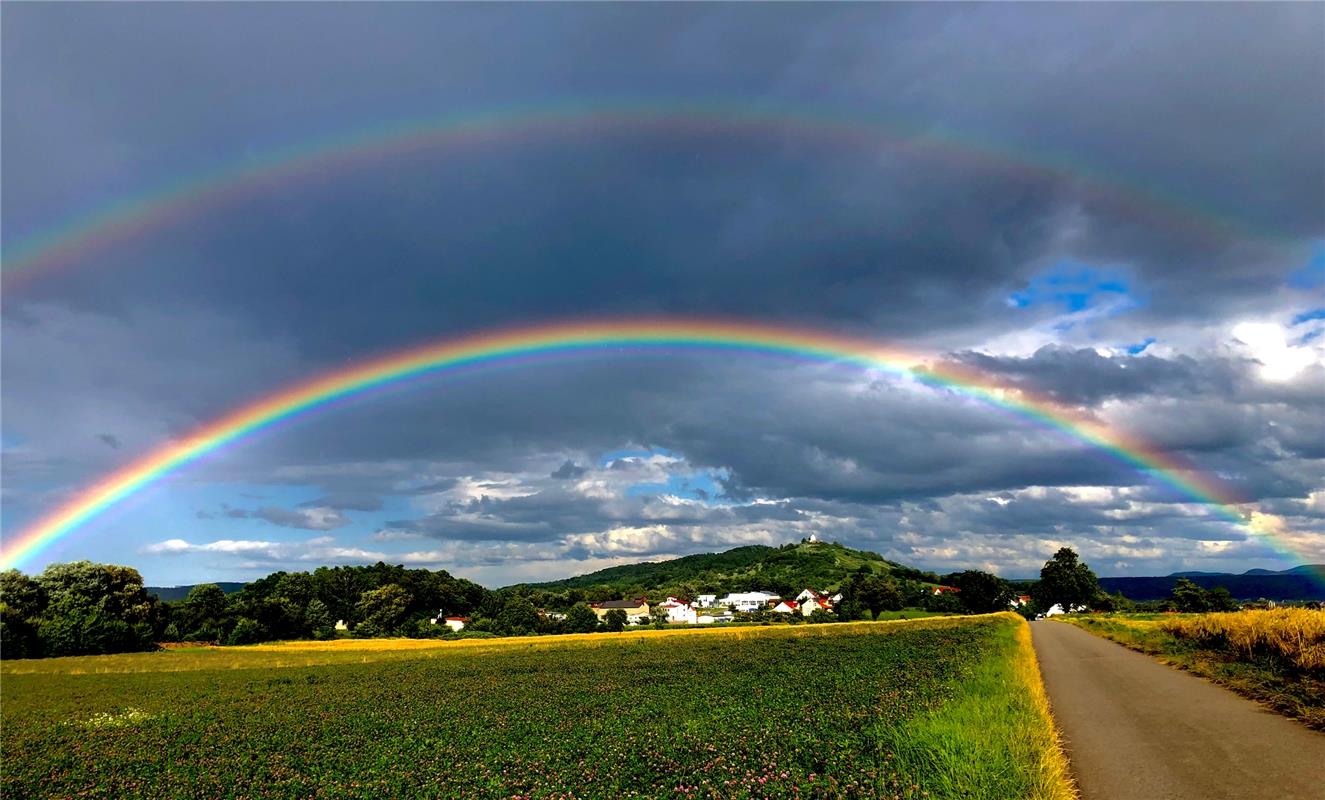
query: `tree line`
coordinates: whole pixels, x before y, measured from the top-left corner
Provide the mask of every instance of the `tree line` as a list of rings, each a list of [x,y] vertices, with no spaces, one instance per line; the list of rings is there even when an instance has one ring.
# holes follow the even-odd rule
[[[247,584],[231,595],[213,583],[196,586],[181,600],[164,602],[145,589],[140,573],[130,567],[82,562],[54,564],[33,578],[13,569],[0,573],[0,658],[24,658],[82,655],[153,650],[162,642],[203,642],[234,645],[276,640],[390,636],[422,638],[559,634],[621,630],[626,623],[625,613],[615,609],[600,620],[588,604],[596,601],[646,595],[656,602],[666,596],[656,591],[623,592],[618,585],[555,590],[522,585],[494,591],[444,572],[387,565],[324,567],[308,572],[277,572]],[[873,619],[886,612],[914,608],[946,613],[986,613],[1005,610],[1017,594],[1030,594],[1031,602],[1016,609],[1031,618],[1057,605],[1066,610],[1125,610],[1155,606],[1157,610],[1206,611],[1231,610],[1238,606],[1224,589],[1207,590],[1180,578],[1167,602],[1139,605],[1101,591],[1097,577],[1071,548],[1062,548],[1044,564],[1037,581],[1014,582],[975,569],[941,575],[901,567],[883,575],[865,566],[842,581],[836,613],[818,612],[808,619],[765,611],[747,616],[750,622],[822,622]],[[457,634],[431,621],[442,614],[468,617],[464,632]],[[649,623],[665,627],[668,619],[659,608]],[[934,584],[954,587],[959,591],[934,594]],[[669,593],[693,598],[682,584]],[[794,596],[800,589],[780,586],[784,597]],[[344,634],[335,629],[339,620],[349,628]]]

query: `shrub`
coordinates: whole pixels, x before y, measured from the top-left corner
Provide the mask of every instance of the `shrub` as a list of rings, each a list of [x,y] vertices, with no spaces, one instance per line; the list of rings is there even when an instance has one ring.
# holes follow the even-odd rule
[[[254,620],[244,617],[240,617],[225,642],[230,645],[240,645],[256,643],[264,639],[264,632],[261,626]]]

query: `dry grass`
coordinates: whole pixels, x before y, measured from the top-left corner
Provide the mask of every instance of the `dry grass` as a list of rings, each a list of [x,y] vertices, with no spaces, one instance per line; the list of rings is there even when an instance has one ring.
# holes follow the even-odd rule
[[[1038,767],[1041,778],[1042,796],[1051,800],[1072,800],[1078,796],[1072,779],[1068,760],[1063,747],[1061,734],[1053,720],[1050,707],[1033,645],[1029,624],[1022,620],[1015,633],[1019,653],[1014,665],[1017,677],[1022,683],[1030,697],[1036,713],[1042,722],[1039,735],[1042,739],[1042,755]]]
[[[1176,617],[1161,621],[1158,627],[1177,638],[1188,640],[1205,649],[1227,651],[1240,658],[1251,659],[1269,656],[1305,672],[1325,672],[1325,611],[1291,608],[1268,610],[1251,610],[1232,613],[1216,613]]]

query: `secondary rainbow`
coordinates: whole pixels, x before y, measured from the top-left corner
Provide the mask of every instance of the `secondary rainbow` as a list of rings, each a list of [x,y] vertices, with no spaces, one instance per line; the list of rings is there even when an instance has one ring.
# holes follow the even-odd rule
[[[669,318],[565,323],[491,331],[412,347],[331,372],[281,390],[242,407],[138,459],[83,490],[4,545],[0,566],[19,566],[115,504],[182,467],[275,424],[324,407],[340,399],[418,377],[548,355],[618,351],[731,351],[749,354],[764,354],[838,364],[899,375],[1010,411],[1021,417],[1057,430],[1148,473],[1227,520],[1243,526],[1248,521],[1235,507],[1237,500],[1219,485],[1142,441],[1060,407],[1047,400],[954,366],[933,364],[916,355],[885,347],[877,342],[814,330],[743,322]],[[1289,555],[1297,555],[1276,541],[1272,532],[1263,532],[1266,539]]]
[[[579,103],[568,102],[410,119],[312,139],[186,176],[149,191],[110,203],[6,247],[2,270],[7,280],[82,260],[118,243],[130,241],[172,223],[244,197],[389,158],[442,148],[640,131],[679,136],[709,135],[808,138],[842,146],[899,148],[907,153],[969,168],[1004,171],[1032,181],[1067,180],[1090,195],[1139,216],[1195,235],[1222,240],[1231,235],[1263,240],[1280,238],[1190,200],[1133,179],[1125,180],[1071,158],[891,119],[738,101],[625,102],[609,100]]]

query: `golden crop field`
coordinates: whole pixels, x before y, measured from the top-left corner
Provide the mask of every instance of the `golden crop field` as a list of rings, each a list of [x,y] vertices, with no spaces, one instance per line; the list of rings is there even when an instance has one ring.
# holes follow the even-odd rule
[[[1264,655],[1274,657],[1305,671],[1325,671],[1325,611],[1295,608],[1175,616],[1160,621],[1159,627],[1173,636],[1191,641],[1206,649],[1221,649],[1246,658]]]

